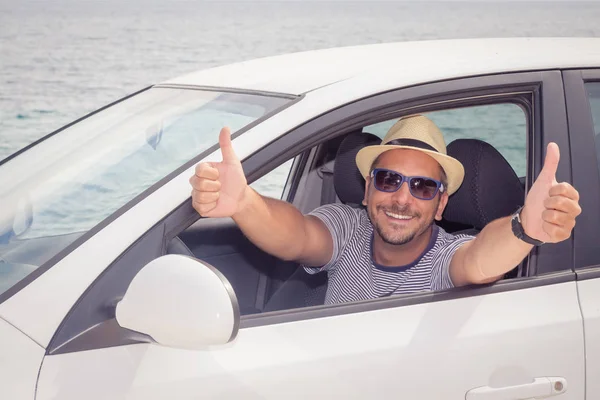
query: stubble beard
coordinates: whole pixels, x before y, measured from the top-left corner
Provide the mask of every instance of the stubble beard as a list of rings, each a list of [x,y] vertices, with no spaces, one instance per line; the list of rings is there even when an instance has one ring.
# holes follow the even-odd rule
[[[421,213],[414,212],[407,206],[395,206],[389,207],[378,206],[375,210],[369,209],[368,216],[374,228],[383,241],[388,244],[395,245],[402,245],[411,242],[416,236],[424,233],[434,222],[434,216],[432,216],[416,227],[408,231],[403,230],[396,230],[390,227],[386,232],[384,229],[377,221],[376,214],[381,214],[385,216],[386,211],[397,214],[409,215],[417,219],[422,217]]]

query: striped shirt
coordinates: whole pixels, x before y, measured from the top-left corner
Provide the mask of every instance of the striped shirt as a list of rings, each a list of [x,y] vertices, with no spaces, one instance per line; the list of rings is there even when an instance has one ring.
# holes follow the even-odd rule
[[[366,211],[341,204],[328,204],[318,208],[310,213],[323,221],[331,233],[333,240],[333,254],[331,260],[322,267],[304,267],[307,272],[312,274],[324,271],[328,272],[328,285],[324,304],[331,304],[370,299],[399,294],[444,290],[453,287],[449,272],[450,261],[455,251],[463,244],[473,239],[471,235],[451,235],[435,224],[427,249],[412,263],[404,266],[386,267],[375,263],[373,256],[373,228]]]

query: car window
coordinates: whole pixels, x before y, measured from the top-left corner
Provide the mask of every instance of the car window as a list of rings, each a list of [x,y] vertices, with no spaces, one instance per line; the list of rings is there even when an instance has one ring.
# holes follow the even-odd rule
[[[589,104],[590,104],[596,142],[596,150],[599,170],[600,168],[600,82],[591,82],[586,84],[586,89],[588,94]]]
[[[504,157],[508,161],[519,177],[524,177],[526,173],[526,155],[527,123],[526,114],[520,106],[510,103],[480,106],[476,106],[424,113],[429,118],[439,127],[443,134],[447,144],[451,143],[454,139],[467,138],[480,139],[494,146]],[[398,119],[394,119],[365,127],[363,131],[375,134],[383,138],[389,129]]]
[[[172,88],[152,88],[120,102],[81,121],[52,136],[0,165],[0,196],[2,203],[0,210],[0,294],[30,272],[54,256],[80,236],[102,221],[145,190],[194,157],[218,143],[218,135],[222,126],[227,125],[235,132],[285,104],[289,98]]]
[[[586,88],[588,92],[589,100],[591,108],[595,134],[600,136],[600,82],[592,82],[586,84]]]
[[[250,186],[262,195],[278,199],[282,199],[283,193],[294,159],[291,159],[286,162],[252,183]]]

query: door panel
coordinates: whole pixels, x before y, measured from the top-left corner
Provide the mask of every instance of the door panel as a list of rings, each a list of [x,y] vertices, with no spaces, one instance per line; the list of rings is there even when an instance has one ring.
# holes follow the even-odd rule
[[[187,351],[146,344],[133,345],[46,357],[40,378],[37,399],[155,399],[242,398],[246,399],[315,398],[389,398],[392,392],[399,397],[437,400],[465,398],[466,391],[483,386],[502,387],[530,383],[536,378],[557,377],[566,379],[568,390],[559,398],[563,400],[584,400],[584,354],[582,322],[574,281],[558,284],[443,301],[242,329],[233,343],[200,351]]]

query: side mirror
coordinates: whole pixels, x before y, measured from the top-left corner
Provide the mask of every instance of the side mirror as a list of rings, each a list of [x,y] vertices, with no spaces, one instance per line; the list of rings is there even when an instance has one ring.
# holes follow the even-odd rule
[[[239,327],[240,314],[237,299],[231,285],[223,275],[213,267],[199,260],[179,255],[165,255],[152,261],[139,271],[130,284],[123,298],[116,306],[116,319],[120,326],[135,331],[148,335],[159,344],[171,347],[196,350],[207,348],[205,346],[226,344],[236,337]]]

